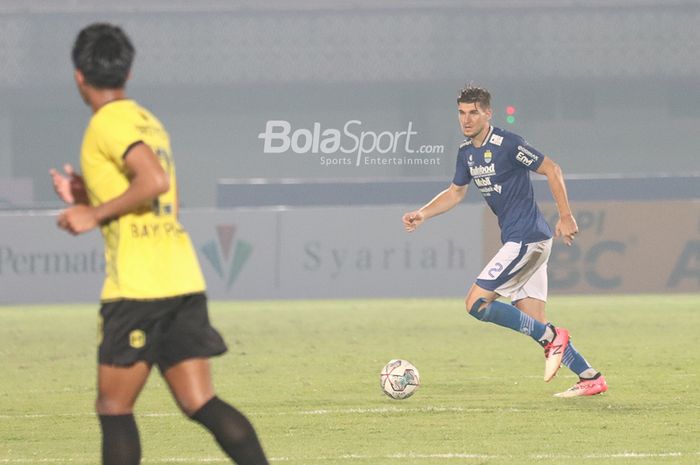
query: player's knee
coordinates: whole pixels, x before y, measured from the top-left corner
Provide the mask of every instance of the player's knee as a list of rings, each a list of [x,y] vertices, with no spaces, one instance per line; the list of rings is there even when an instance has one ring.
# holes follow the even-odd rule
[[[221,400],[216,396],[191,415],[190,419],[201,424],[212,432],[221,446],[227,451],[235,450],[252,442],[257,442],[257,436],[253,427],[249,420],[239,411],[231,405]]]
[[[475,318],[481,321],[488,321],[489,308],[488,303],[483,297],[473,298],[467,297],[466,302],[466,307],[469,314]]]
[[[471,313],[477,310],[487,302],[484,298],[476,296],[471,293],[469,293],[465,299],[465,305],[467,313]]]
[[[176,399],[177,404],[182,413],[188,417],[192,418],[193,415],[198,411],[207,403],[208,399],[199,399],[189,398],[187,399]]]
[[[465,307],[467,312],[470,314],[474,305],[479,299],[469,294],[465,299]]]
[[[117,399],[110,398],[105,396],[98,396],[98,397],[95,403],[95,409],[98,415],[123,415],[132,413],[133,409],[133,404],[123,402]]]

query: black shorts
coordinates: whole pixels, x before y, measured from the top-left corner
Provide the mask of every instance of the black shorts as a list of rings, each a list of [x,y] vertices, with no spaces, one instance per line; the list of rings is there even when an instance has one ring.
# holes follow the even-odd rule
[[[139,300],[123,299],[102,304],[100,311],[100,338],[98,352],[98,360],[100,364],[123,366],[130,366],[139,360],[158,365],[160,371],[164,372],[175,364],[186,359],[216,356],[224,353],[227,349],[222,337],[210,324],[207,307],[207,300],[204,292],[176,297],[153,300]]]

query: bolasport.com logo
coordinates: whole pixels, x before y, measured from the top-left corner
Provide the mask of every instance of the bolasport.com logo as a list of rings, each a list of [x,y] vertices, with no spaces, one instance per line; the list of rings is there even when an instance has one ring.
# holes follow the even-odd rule
[[[252,253],[253,247],[250,243],[242,240],[234,240],[236,226],[232,224],[216,225],[217,239],[206,242],[200,249],[203,254],[218,276],[224,281],[227,290],[230,290],[240,273],[243,267]]]
[[[378,131],[365,129],[361,120],[352,119],[346,122],[341,128],[325,127],[319,122],[314,122],[311,128],[294,128],[290,122],[285,120],[273,120],[267,121],[264,132],[258,133],[258,138],[263,140],[263,154],[282,154],[289,153],[309,155],[317,155],[321,166],[339,166],[440,165],[440,155],[444,153],[444,145],[420,145],[415,141],[419,133],[413,128],[413,122],[408,122],[405,128],[393,131]]]

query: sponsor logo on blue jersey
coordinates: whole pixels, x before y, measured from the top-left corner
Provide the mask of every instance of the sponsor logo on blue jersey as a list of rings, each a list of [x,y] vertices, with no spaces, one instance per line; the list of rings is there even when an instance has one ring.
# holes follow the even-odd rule
[[[516,156],[516,160],[526,166],[531,166],[533,162],[538,161],[539,157],[526,148],[521,145],[518,145],[518,152]]]
[[[529,166],[535,161],[525,155],[521,152],[517,152],[519,153],[516,156],[516,160],[517,160],[521,163],[526,166]]]
[[[491,178],[489,177],[476,177],[478,178],[474,178],[474,181],[477,186],[478,187],[482,187],[491,186]]]
[[[495,170],[495,163],[490,164],[485,166],[480,165],[478,166],[470,166],[469,168],[470,174],[473,178],[486,176],[490,176],[495,175],[496,171]]]
[[[497,146],[501,146],[503,139],[503,137],[501,136],[496,134],[492,134],[491,138],[490,138],[489,142]]]

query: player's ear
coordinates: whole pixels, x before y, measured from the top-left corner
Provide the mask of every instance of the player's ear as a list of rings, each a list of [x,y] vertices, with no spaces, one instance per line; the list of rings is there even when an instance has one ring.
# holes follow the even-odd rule
[[[80,70],[76,69],[74,71],[74,78],[77,84],[81,86],[84,85],[85,81],[84,75],[83,74]]]

